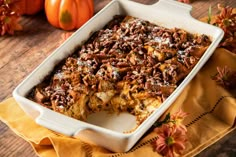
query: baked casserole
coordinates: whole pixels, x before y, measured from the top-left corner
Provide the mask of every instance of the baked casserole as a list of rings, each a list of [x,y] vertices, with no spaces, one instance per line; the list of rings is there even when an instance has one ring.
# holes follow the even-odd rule
[[[182,29],[177,28],[169,29],[163,27],[142,19],[130,16],[119,16],[114,17],[104,28],[97,31],[82,45],[71,55],[57,65],[51,74],[44,79],[44,81],[34,87],[28,95],[28,98],[46,107],[55,111],[77,119],[85,121],[89,114],[101,111],[116,112],[117,114],[121,112],[128,112],[134,115],[136,118],[137,125],[139,125],[156,109],[161,105],[164,101],[177,87],[197,63],[208,47],[211,43],[210,39],[207,35],[201,34],[192,34]]]

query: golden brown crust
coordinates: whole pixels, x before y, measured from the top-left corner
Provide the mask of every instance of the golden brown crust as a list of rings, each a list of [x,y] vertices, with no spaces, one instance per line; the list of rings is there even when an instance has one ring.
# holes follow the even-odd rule
[[[60,68],[55,71],[49,82],[44,82],[45,86],[39,85],[35,88],[33,95],[35,101],[58,112],[62,113],[77,119],[85,120],[88,115],[92,113],[104,110],[115,112],[120,112],[127,111],[137,117],[137,125],[141,124],[176,88],[180,83],[188,74],[198,61],[212,41],[207,36],[192,34],[178,28],[168,29],[137,18],[127,16],[123,18],[119,16],[114,19],[104,28],[98,31],[76,52],[74,56],[68,57]]]

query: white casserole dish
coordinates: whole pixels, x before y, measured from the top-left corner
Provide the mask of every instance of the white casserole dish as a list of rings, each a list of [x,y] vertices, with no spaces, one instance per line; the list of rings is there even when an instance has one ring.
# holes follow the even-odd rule
[[[113,0],[90,20],[78,30],[58,48],[26,78],[23,82],[19,84],[13,92],[14,97],[24,111],[36,121],[40,125],[62,134],[90,141],[115,152],[125,152],[131,149],[138,140],[170,106],[189,82],[206,62],[213,53],[223,36],[223,31],[216,27],[201,22],[193,18],[190,14],[192,7],[188,5],[171,0],[161,0],[153,5],[145,5],[126,0]],[[48,109],[26,98],[27,93],[36,85],[42,81],[46,75],[48,75],[59,61],[65,58],[72,53],[77,46],[80,45],[90,37],[91,33],[100,29],[112,19],[114,15],[119,15],[122,14],[128,15],[140,18],[168,28],[178,27],[192,33],[205,34],[212,38],[212,43],[207,50],[198,63],[187,77],[183,81],[173,93],[167,98],[163,104],[150,115],[134,132],[126,134],[101,127],[74,119]],[[119,126],[119,123],[114,124]]]

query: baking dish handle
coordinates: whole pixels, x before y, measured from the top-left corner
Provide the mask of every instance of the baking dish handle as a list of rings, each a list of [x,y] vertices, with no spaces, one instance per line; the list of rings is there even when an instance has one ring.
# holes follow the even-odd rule
[[[151,6],[156,9],[162,10],[164,12],[169,12],[170,9],[172,11],[170,12],[175,12],[177,14],[184,16],[191,16],[191,13],[190,15],[192,8],[192,6],[184,3],[173,0],[159,0],[158,2],[152,5]]]
[[[83,126],[82,121],[80,124],[80,121],[74,119],[63,115],[57,116],[61,113],[57,113],[48,109],[43,109],[42,111],[41,109],[40,115],[35,119],[36,123],[44,127],[59,133],[69,136],[74,136],[74,135],[79,133],[80,131],[88,129],[87,127]]]

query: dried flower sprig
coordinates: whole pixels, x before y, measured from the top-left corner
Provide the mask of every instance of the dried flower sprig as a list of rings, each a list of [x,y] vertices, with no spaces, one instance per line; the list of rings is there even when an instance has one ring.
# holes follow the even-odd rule
[[[172,125],[176,126],[177,128],[178,129],[182,131],[183,132],[187,132],[187,130],[186,126],[182,124],[183,121],[185,117],[187,117],[189,114],[185,112],[184,113],[181,109],[179,110],[173,114],[172,114],[170,118],[172,123]]]
[[[227,89],[231,89],[236,88],[236,71],[234,71],[227,66],[221,67],[218,66],[216,69],[217,71],[217,73],[213,76],[211,78],[216,81],[217,84]]]
[[[158,138],[155,142],[154,144],[155,146],[155,150],[162,155],[166,157],[174,157],[176,153],[177,154],[182,154],[182,153],[185,148],[185,142],[187,141],[186,134],[177,129],[177,127],[171,127],[170,125],[164,124],[159,128],[155,128],[154,130],[157,134]]]
[[[22,26],[19,23],[20,14],[12,8],[15,8],[13,6],[14,1],[8,0],[0,0],[0,32],[1,36],[2,36],[7,33],[11,35],[13,35],[15,30],[22,30]]]
[[[211,4],[208,10],[208,16],[207,23],[210,24],[212,20],[212,9]]]
[[[181,110],[178,111],[172,115],[169,112],[163,120],[155,123],[156,124],[153,125],[157,127],[153,131],[157,133],[157,140],[153,143],[155,151],[156,151],[162,155],[168,157],[174,157],[176,153],[177,154],[182,154],[182,153],[185,148],[185,144],[187,140],[187,134],[186,136],[187,129],[182,123],[183,120],[188,114],[184,112]]]
[[[159,127],[164,124],[168,124],[171,120],[170,117],[170,113],[168,113],[162,121],[157,121],[152,125],[155,127]]]
[[[216,15],[214,20],[210,20],[212,19],[211,15],[212,16],[210,12],[211,12],[211,8],[210,6],[209,11],[210,15],[208,15],[208,23],[210,23],[214,25],[223,29],[224,33],[225,33],[223,38],[219,45],[219,47],[221,47],[225,48],[234,53],[236,53],[236,13],[233,12],[233,8],[228,6],[225,7],[219,4],[218,3],[218,8],[220,11],[221,12],[217,15]]]

